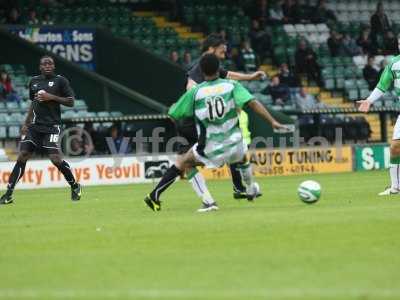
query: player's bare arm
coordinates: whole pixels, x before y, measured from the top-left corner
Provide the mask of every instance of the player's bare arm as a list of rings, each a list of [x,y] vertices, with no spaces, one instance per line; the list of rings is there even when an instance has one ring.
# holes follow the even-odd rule
[[[249,81],[258,80],[266,78],[266,73],[263,71],[257,71],[253,73],[249,74],[244,74],[244,73],[228,71],[227,78],[239,81]]]
[[[70,107],[73,107],[74,105],[74,98],[72,97],[62,97],[51,94],[47,92],[46,92],[37,93],[37,94],[35,98],[41,102],[49,101],[53,101],[57,102],[62,105]]]
[[[367,100],[361,100],[356,102],[358,103],[356,104],[359,104],[358,110],[361,112],[365,113],[369,113],[368,112],[371,106],[371,102]]]
[[[367,113],[373,103],[381,98],[384,94],[384,92],[377,87],[373,90],[368,98],[364,100],[358,101],[357,100],[357,104],[359,104],[359,111],[362,112]]]
[[[273,117],[263,105],[257,100],[253,100],[249,102],[248,105],[253,111],[259,115],[266,121],[271,124],[272,127],[276,129],[280,128],[285,129],[286,129],[286,126],[280,123],[273,118]]]
[[[187,90],[189,90],[196,85],[197,85],[197,82],[190,78],[189,77],[187,82],[186,89]]]

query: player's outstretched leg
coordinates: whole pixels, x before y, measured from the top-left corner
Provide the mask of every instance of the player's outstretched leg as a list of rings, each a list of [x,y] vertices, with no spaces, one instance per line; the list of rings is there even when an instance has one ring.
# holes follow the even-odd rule
[[[247,200],[251,201],[255,198],[256,198],[260,191],[259,185],[255,182],[254,182],[252,174],[251,165],[249,162],[238,163],[238,167],[241,173],[242,178],[246,185]]]
[[[158,184],[148,196],[144,200],[147,205],[154,211],[161,211],[161,204],[160,197],[163,192],[167,189],[175,182],[176,178],[182,174],[184,170],[194,168],[198,163],[196,160],[192,150],[189,151],[182,156],[178,157],[176,164],[169,168],[162,178]],[[209,211],[218,209],[217,203],[208,204],[203,202],[203,207],[198,211]],[[204,178],[202,183],[205,185]],[[197,179],[202,177],[197,176]],[[213,198],[210,196],[211,200]]]
[[[7,187],[7,191],[1,196],[0,201],[0,205],[5,204],[10,204],[13,202],[12,195],[15,187],[19,180],[24,174],[26,163],[31,156],[31,153],[29,152],[22,151],[19,155],[16,163],[10,175]]]
[[[380,193],[379,192],[379,196],[385,196],[389,195],[398,194],[400,193],[400,140],[392,140],[390,148],[390,169],[389,169],[391,181],[391,186],[389,187],[384,191]],[[395,135],[396,133],[396,125],[395,127]],[[397,121],[396,124],[397,126]]]
[[[146,196],[144,200],[147,205],[148,206],[154,211],[159,211],[161,210],[161,206],[160,195],[171,185],[175,182],[176,178],[182,174],[182,172],[176,165],[172,165],[166,172],[159,183],[158,184],[149,195]]]
[[[66,180],[71,187],[71,199],[72,201],[76,201],[80,200],[82,192],[82,188],[80,184],[76,181],[72,173],[71,169],[69,165],[66,161],[62,159],[60,154],[50,154],[49,156],[51,161],[58,169],[64,176]]]
[[[188,179],[197,195],[201,198],[202,202],[202,207],[197,211],[200,212],[204,212],[218,209],[215,202],[208,189],[205,180],[203,176],[198,170],[198,169],[194,167],[189,170],[187,174]]]

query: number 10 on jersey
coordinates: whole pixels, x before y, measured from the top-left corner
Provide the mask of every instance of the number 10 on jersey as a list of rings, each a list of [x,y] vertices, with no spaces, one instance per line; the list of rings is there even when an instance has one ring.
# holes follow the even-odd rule
[[[208,108],[209,116],[209,120],[212,121],[216,118],[219,119],[223,118],[223,117],[225,113],[225,104],[224,99],[220,96],[216,96],[212,97],[207,97],[206,100],[206,104]]]

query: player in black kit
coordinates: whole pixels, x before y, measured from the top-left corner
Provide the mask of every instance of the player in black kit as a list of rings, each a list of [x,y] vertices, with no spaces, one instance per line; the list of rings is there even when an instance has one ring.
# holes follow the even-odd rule
[[[60,75],[55,75],[55,66],[53,58],[49,56],[45,56],[40,59],[40,68],[41,75],[33,77],[29,84],[29,94],[32,101],[24,124],[21,130],[22,137],[19,156],[10,176],[6,192],[0,199],[0,204],[9,204],[13,202],[12,194],[15,186],[24,173],[26,163],[38,147],[47,152],[51,161],[64,176],[71,187],[71,200],[76,201],[81,199],[81,186],[75,179],[68,163],[62,159],[60,151],[59,141],[61,120],[61,114],[60,105],[72,107],[74,104],[74,94],[67,79]]]

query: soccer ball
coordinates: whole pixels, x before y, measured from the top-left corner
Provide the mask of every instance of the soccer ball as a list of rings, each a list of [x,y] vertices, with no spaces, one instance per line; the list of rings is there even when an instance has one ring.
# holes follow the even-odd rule
[[[311,180],[308,180],[301,183],[298,188],[298,195],[300,199],[301,200],[305,203],[310,204],[312,204],[318,201],[321,195],[321,187],[319,183],[315,181]]]

